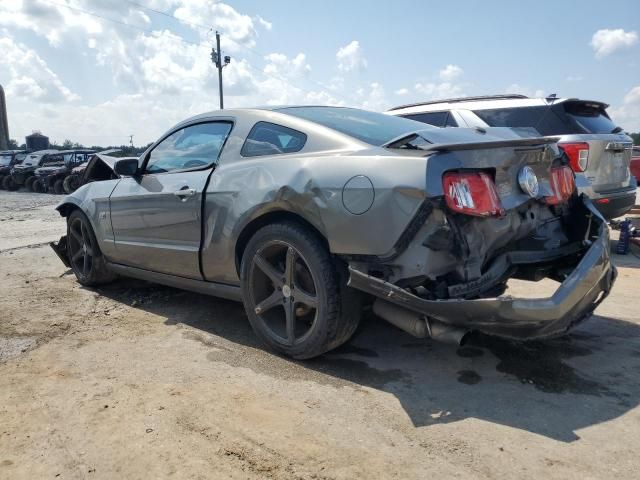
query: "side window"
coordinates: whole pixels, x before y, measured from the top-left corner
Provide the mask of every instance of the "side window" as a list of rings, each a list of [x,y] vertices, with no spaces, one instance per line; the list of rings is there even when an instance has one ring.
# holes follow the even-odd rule
[[[533,107],[505,108],[501,109],[477,110],[473,112],[490,126],[495,127],[509,127],[513,128],[522,127],[526,127],[535,128],[541,135],[558,135],[576,133],[567,126],[549,106],[537,106]]]
[[[445,127],[458,127],[458,124],[455,119],[452,113],[450,112],[448,112],[447,118],[445,123]]]
[[[42,159],[40,163],[40,165],[45,165],[62,162],[64,157],[61,155],[53,154],[55,155],[45,155]]]
[[[241,155],[245,157],[291,153],[300,151],[305,145],[307,138],[306,134],[283,126],[267,122],[258,122],[254,126],[247,137],[241,150]]]
[[[210,166],[217,161],[223,145],[232,127],[232,122],[211,122],[188,126],[171,134],[161,142],[150,152],[145,171],[148,174],[163,173],[180,170]]]
[[[415,114],[406,115],[405,118],[406,118],[424,123],[438,127],[444,127],[449,112],[444,112],[430,112]]]

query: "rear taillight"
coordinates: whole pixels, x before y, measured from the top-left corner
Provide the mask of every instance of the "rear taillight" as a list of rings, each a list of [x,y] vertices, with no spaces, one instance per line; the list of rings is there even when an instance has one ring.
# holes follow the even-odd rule
[[[501,216],[504,212],[496,190],[495,184],[491,176],[485,173],[479,172],[472,173],[448,173],[443,176],[443,185],[445,196],[447,206],[453,211],[465,214],[477,216]]]
[[[588,168],[589,148],[589,144],[585,142],[577,142],[575,143],[558,143],[559,146],[567,156],[569,160],[569,164],[573,171],[578,172],[583,172]]]
[[[569,199],[573,193],[574,189],[575,189],[574,176],[572,169],[566,166],[559,167],[555,167],[551,169],[550,182],[554,194],[545,198],[546,202],[551,205],[556,205]]]

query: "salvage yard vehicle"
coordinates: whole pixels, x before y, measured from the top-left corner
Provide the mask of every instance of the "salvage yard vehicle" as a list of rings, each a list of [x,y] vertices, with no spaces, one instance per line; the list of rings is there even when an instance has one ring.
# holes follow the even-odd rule
[[[193,117],[173,127],[137,159],[117,160],[113,169],[121,178],[90,182],[65,198],[56,208],[67,221],[67,235],[51,245],[82,285],[93,286],[114,280],[119,274],[243,302],[255,334],[273,350],[297,358],[311,358],[347,342],[359,323],[363,304],[373,303],[373,312],[414,336],[461,343],[472,329],[516,340],[556,337],[586,318],[607,295],[616,277],[609,256],[609,236],[605,221],[587,197],[575,194],[573,173],[551,138],[526,138],[511,129],[440,129],[407,119],[350,108],[326,107],[276,107],[212,112]],[[510,277],[536,281],[546,277],[560,282],[552,297],[540,299],[519,299],[504,295]]]
[[[36,179],[35,174],[35,170],[43,166],[60,165],[63,163],[63,158],[58,150],[43,150],[30,153],[26,156],[22,163],[14,166],[11,170],[9,180],[6,177],[4,181],[7,185],[2,185],[9,190],[16,190],[24,185],[28,190],[32,190],[33,183]]]
[[[22,150],[8,150],[6,151],[0,151],[0,188],[8,189],[12,186],[10,181],[7,182],[7,187],[3,186],[5,178],[10,175],[11,168],[16,165],[22,162],[26,155],[26,151]]]
[[[65,193],[63,185],[66,177],[70,175],[72,169],[85,162],[96,152],[89,150],[82,149],[80,150],[67,150],[58,152],[62,157],[62,161],[55,164],[49,164],[46,166],[36,169],[34,173],[36,179],[32,185],[32,190],[36,192],[50,192],[58,194]]]
[[[637,183],[629,170],[631,155],[632,139],[624,133],[622,128],[613,123],[606,111],[609,105],[601,102],[571,98],[558,98],[554,95],[544,98],[532,98],[514,94],[450,99],[419,103],[392,108],[388,113],[442,127],[533,127],[543,135],[560,136],[559,145],[569,159],[569,163],[575,174],[578,192],[586,194],[605,218],[610,219],[624,215],[635,203]]]

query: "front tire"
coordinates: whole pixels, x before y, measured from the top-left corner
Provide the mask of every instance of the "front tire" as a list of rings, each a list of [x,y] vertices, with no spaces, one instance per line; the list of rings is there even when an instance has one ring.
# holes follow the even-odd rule
[[[19,186],[19,185],[14,182],[10,175],[7,175],[3,180],[2,187],[3,185],[3,189],[10,191],[14,191],[18,190]]]
[[[64,194],[63,180],[61,179],[57,179],[55,182],[53,187],[54,193],[59,195]]]
[[[104,257],[100,251],[97,240],[87,217],[79,210],[74,210],[69,216],[67,220],[67,249],[69,261],[72,269],[79,283],[85,286],[95,286],[111,282],[116,278],[116,275],[109,270],[106,264]]]
[[[36,193],[44,193],[46,190],[42,180],[38,179],[36,179],[32,184],[31,186],[32,190]]]
[[[73,174],[68,176],[68,177],[64,179],[63,186],[65,193],[70,194],[76,190],[78,187],[79,189],[80,180],[79,176],[75,174]]]
[[[28,178],[27,178],[25,182],[25,186],[28,191],[34,191],[33,187],[33,183],[36,181],[36,177],[32,176]]]
[[[261,228],[250,240],[243,254],[241,266],[241,279],[244,306],[251,325],[257,336],[273,350],[298,359],[312,358],[337,347],[347,341],[357,328],[361,314],[360,294],[346,286],[346,268],[330,254],[325,244],[311,230],[295,223],[277,223]]]

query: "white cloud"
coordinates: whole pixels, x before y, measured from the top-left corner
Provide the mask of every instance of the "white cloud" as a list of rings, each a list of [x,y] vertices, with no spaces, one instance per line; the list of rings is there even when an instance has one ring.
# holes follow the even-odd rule
[[[49,103],[79,100],[79,96],[73,93],[65,86],[57,75],[51,70],[43,59],[33,50],[21,44],[16,43],[10,36],[0,37],[0,69],[8,79],[6,90],[7,95],[22,97],[28,100]]]
[[[627,32],[622,29],[602,29],[595,32],[590,43],[595,53],[596,58],[601,59],[619,50],[632,47],[638,43],[639,38],[636,31]]]
[[[579,82],[583,80],[585,78],[579,75],[570,75],[565,78],[565,81],[570,82]]]
[[[424,100],[437,99],[443,99],[464,96],[464,93],[460,85],[448,82],[443,82],[439,83],[416,83],[414,87],[415,91],[423,96]]]
[[[268,63],[263,70],[266,75],[283,75],[293,77],[309,73],[311,69],[310,65],[306,62],[306,54],[300,53],[290,60],[285,54],[277,53],[273,53],[266,56],[265,59]]]
[[[255,18],[257,21],[265,30],[270,31],[272,30],[273,26],[272,22],[270,22],[258,15]]]
[[[609,114],[616,124],[619,125],[627,131],[632,132],[640,132],[640,84],[630,90],[625,96],[622,103],[618,108],[609,108]]]
[[[358,41],[354,40],[347,45],[340,48],[336,54],[336,57],[338,61],[338,68],[344,71],[363,70],[367,68],[367,61],[365,57]]]
[[[453,81],[459,77],[463,74],[463,69],[456,65],[449,64],[443,69],[439,71],[439,76],[442,81],[449,82]]]
[[[521,85],[517,83],[513,83],[505,89],[505,93],[512,94],[519,94],[524,95],[528,97],[535,98],[542,98],[546,96],[545,90],[541,89],[536,89]]]
[[[394,92],[395,94],[396,95],[401,96],[405,96],[405,95],[409,94],[409,90],[406,88],[400,88]]]

